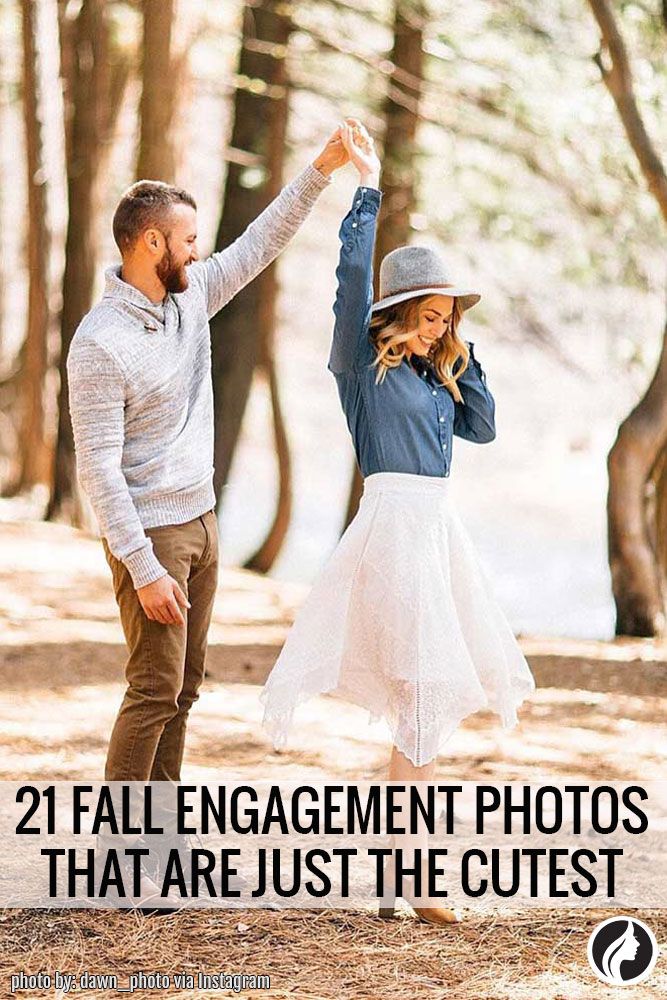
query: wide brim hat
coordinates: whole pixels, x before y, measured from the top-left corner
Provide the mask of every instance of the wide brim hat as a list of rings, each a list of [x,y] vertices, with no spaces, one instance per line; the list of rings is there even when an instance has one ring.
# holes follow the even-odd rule
[[[379,298],[372,306],[373,312],[386,308],[404,300],[432,294],[441,294],[458,298],[463,312],[480,301],[481,296],[478,292],[453,282],[441,256],[431,248],[418,246],[403,246],[395,249],[385,256],[381,263],[379,278]]]

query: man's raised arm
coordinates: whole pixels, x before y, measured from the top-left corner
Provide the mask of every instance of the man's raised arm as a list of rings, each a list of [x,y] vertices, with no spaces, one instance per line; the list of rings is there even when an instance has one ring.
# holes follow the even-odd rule
[[[308,216],[322,190],[330,183],[330,174],[347,161],[347,154],[340,140],[338,128],[328,140],[320,155],[291,182],[285,186],[279,194],[233,243],[204,260],[188,266],[188,276],[200,284],[205,294],[209,319],[274,260],[287,245]]]

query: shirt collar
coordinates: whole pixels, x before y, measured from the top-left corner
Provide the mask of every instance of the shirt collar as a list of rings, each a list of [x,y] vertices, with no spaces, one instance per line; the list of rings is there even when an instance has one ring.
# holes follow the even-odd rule
[[[408,359],[408,363],[413,365],[415,369],[421,372],[425,370],[429,371],[433,370],[433,365],[428,359],[420,355],[414,354]]]
[[[152,302],[144,293],[134,286],[126,282],[120,277],[121,265],[114,265],[105,269],[105,286],[103,298],[109,298],[118,299],[131,304],[138,308],[160,323],[164,323],[165,315],[165,304],[169,296],[159,303]]]

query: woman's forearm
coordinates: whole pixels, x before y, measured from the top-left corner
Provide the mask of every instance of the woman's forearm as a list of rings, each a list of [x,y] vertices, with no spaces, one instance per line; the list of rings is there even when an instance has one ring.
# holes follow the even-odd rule
[[[456,402],[453,431],[455,435],[476,443],[485,443],[493,441],[496,435],[495,422],[495,401],[486,384],[486,376],[474,353],[474,344],[467,341],[470,354],[468,365],[456,382],[463,397],[463,404]]]
[[[379,170],[378,172],[360,173],[359,178],[359,186],[379,189]]]

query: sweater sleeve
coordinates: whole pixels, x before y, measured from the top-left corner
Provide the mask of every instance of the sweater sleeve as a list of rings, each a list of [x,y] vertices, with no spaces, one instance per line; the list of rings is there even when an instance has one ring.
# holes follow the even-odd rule
[[[284,187],[280,193],[233,243],[202,261],[189,265],[188,274],[201,284],[207,305],[209,319],[271,263],[288,244],[309,214],[322,190],[330,183],[330,179],[311,164],[289,184]]]
[[[146,535],[135,508],[121,466],[124,436],[125,378],[112,356],[93,340],[74,337],[67,360],[69,402],[79,479],[90,500],[98,520],[101,533],[106,539],[111,553],[126,565],[136,590],[168,574],[154,554],[152,542]]]
[[[474,342],[467,342],[469,350],[469,359],[466,369],[456,381],[463,398],[463,403],[455,402],[455,411],[453,433],[460,437],[476,443],[487,443],[495,440],[495,400],[486,384],[486,376],[474,353]]]

